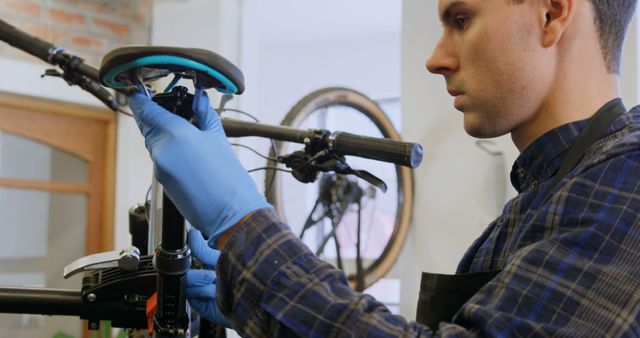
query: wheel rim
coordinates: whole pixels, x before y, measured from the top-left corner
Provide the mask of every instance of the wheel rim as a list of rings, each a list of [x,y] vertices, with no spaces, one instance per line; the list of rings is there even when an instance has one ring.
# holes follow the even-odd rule
[[[345,257],[343,267],[352,285],[360,289],[370,286],[388,272],[399,254],[407,234],[413,201],[413,176],[409,168],[376,162],[376,169],[384,168],[385,173],[381,175],[380,170],[370,170],[374,175],[382,177],[390,187],[390,192],[380,200],[381,191],[374,191],[376,203],[382,203],[369,210],[366,202],[373,200],[365,198],[363,202],[362,227],[365,231],[373,231],[371,236],[363,235],[360,252],[364,262],[364,286],[357,285],[353,258],[355,254],[354,236],[357,241],[357,233],[354,234],[354,218],[358,213],[351,212],[346,214],[336,228],[336,236],[341,245],[339,250],[332,244],[326,246],[334,248],[324,252],[322,258],[336,265],[337,256]],[[329,88],[312,93],[299,102],[287,115],[282,124],[298,128],[322,128],[352,132],[363,135],[396,139],[401,139],[389,120],[376,103],[360,93],[344,88]],[[298,206],[294,206],[290,200],[286,200],[285,195],[292,192],[283,191],[283,187],[301,185],[301,183],[281,174],[269,171],[266,178],[266,187],[273,180],[273,188],[268,192],[267,196],[278,212],[299,236],[304,219],[292,217],[287,208],[295,210],[301,209],[300,204],[306,197],[306,204],[312,204],[319,193],[317,189],[311,191],[307,197],[296,196]],[[366,133],[361,132],[363,125],[345,127],[347,120],[344,115],[344,106],[365,119],[371,124]],[[348,162],[353,168],[368,170],[371,166],[371,161],[348,157]],[[332,228],[331,221],[324,220],[324,230],[316,230],[320,238],[324,238]],[[307,123],[313,116],[326,114],[322,123]],[[278,149],[289,152],[293,151],[286,142],[278,142]],[[360,185],[367,194],[372,194],[371,189],[358,180]],[[314,242],[304,238],[304,242],[314,251]],[[328,115],[341,113],[341,117],[337,120]],[[393,173],[394,179],[389,179],[389,171]],[[382,246],[379,242],[381,237],[386,243]],[[372,241],[377,241],[372,245],[376,248],[371,249]],[[371,128],[377,129],[372,135]],[[367,215],[374,218],[366,220]],[[324,210],[331,209],[324,205]]]

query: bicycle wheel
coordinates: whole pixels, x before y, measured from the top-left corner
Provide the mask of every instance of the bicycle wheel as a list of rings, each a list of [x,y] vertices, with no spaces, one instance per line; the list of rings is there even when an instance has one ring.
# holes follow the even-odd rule
[[[360,291],[370,286],[387,273],[395,262],[405,241],[409,226],[413,203],[413,172],[407,167],[354,157],[347,157],[347,162],[354,169],[366,170],[380,178],[388,185],[388,191],[384,194],[372,185],[355,177],[321,173],[315,183],[305,184],[299,182],[289,174],[268,169],[265,179],[266,197],[283,219],[311,250],[324,260],[344,270],[352,287]],[[359,92],[346,88],[332,87],[315,91],[303,98],[290,110],[282,121],[282,125],[302,129],[323,129],[344,131],[360,135],[400,140],[400,136],[378,104]],[[300,145],[284,142],[276,142],[279,154],[286,154],[300,149]],[[276,156],[271,149],[270,157]],[[269,162],[269,166],[275,166],[274,162]]]

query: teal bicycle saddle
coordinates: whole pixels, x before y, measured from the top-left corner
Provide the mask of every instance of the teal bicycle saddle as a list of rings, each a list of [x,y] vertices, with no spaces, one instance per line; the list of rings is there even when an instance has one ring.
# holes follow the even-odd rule
[[[154,46],[132,46],[114,49],[104,56],[98,74],[102,84],[112,88],[122,88],[134,86],[141,81],[145,83],[174,74],[174,82],[180,79],[193,79],[196,88],[206,89],[213,88],[224,94],[241,94],[244,90],[244,77],[240,69],[223,57],[213,52],[204,49]]]

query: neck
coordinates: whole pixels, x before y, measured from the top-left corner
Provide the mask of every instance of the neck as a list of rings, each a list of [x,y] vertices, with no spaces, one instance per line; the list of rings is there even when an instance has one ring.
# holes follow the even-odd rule
[[[550,93],[531,119],[512,131],[511,136],[516,147],[521,151],[545,133],[562,125],[572,122],[590,118],[598,109],[611,100],[620,96],[619,78],[614,73],[599,77],[585,72],[581,81],[572,81],[573,85],[561,84],[551,89]]]

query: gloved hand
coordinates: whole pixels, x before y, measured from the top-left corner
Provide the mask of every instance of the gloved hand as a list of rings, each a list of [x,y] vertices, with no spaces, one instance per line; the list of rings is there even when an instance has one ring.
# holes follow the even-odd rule
[[[166,193],[186,219],[208,237],[211,246],[215,248],[215,241],[223,233],[253,211],[270,206],[238,160],[225,135],[220,118],[211,106],[205,91],[195,90],[193,110],[200,126],[199,130],[187,121],[171,113],[158,105],[143,94],[137,93],[130,97],[129,106],[144,137],[146,146],[154,163],[155,177],[163,186]]]
[[[230,327],[230,323],[220,310],[216,302],[216,272],[208,269],[214,269],[221,252],[213,249],[209,247],[199,231],[192,227],[188,233],[188,243],[194,257],[201,261],[207,269],[199,270],[188,270],[186,280],[186,292],[189,303],[202,317],[215,324]]]

